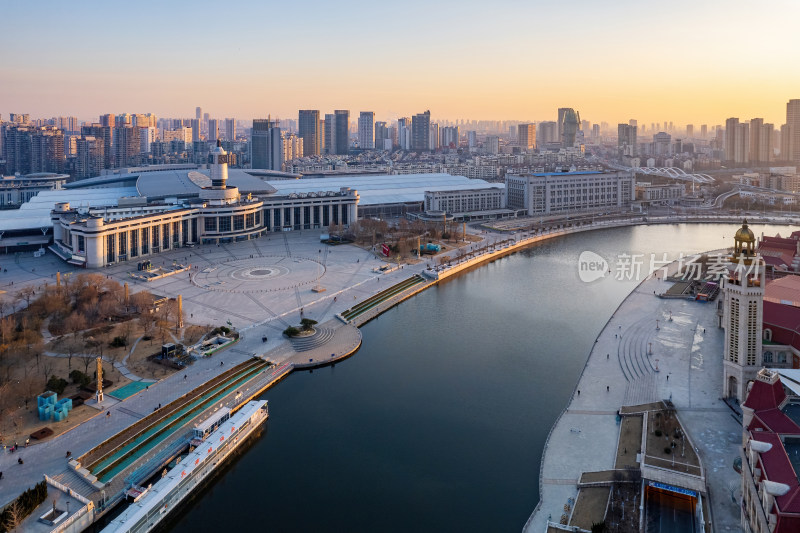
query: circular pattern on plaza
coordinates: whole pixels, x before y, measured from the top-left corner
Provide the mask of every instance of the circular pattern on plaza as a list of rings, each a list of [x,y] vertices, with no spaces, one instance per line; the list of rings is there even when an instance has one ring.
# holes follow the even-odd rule
[[[200,268],[193,271],[191,278],[193,284],[207,290],[226,292],[249,293],[289,290],[314,283],[324,275],[326,269],[323,264],[313,259],[284,256],[266,256],[246,259],[232,260]]]

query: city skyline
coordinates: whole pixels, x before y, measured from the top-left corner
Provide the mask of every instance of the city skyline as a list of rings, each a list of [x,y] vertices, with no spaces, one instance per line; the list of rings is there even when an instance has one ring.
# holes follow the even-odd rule
[[[89,3],[74,7],[53,3],[35,12],[18,5],[7,6],[8,19],[17,21],[6,32],[11,42],[26,42],[0,51],[2,113],[19,112],[41,117],[68,114],[87,120],[107,112],[152,112],[160,116],[191,117],[198,103],[213,117],[296,117],[299,109],[374,111],[377,118],[390,120],[429,109],[437,119],[553,120],[557,107],[572,107],[589,121],[613,124],[634,118],[645,124],[660,122],[722,124],[727,117],[760,118],[777,125],[785,121],[785,103],[795,96],[800,74],[785,68],[793,61],[792,23],[800,9],[787,1],[773,2],[769,11],[740,2],[673,3],[668,10],[642,9],[628,0],[608,6],[581,0],[567,8],[541,3],[504,2],[490,11],[453,4],[394,7],[350,2],[346,6],[314,5],[300,16],[289,5],[265,6],[243,2],[223,7],[233,22],[218,26],[211,46],[192,42],[190,28],[211,28],[216,20],[208,15],[222,6],[208,2],[186,7],[151,3],[135,8]],[[121,24],[136,29],[136,46],[97,46],[119,40]],[[62,33],[34,31],[32,28],[73,27],[80,38],[65,41]],[[747,28],[748,39],[731,39],[731,28]],[[429,40],[402,37],[404,28],[430,36]],[[268,20],[269,41],[264,40],[263,20]],[[269,42],[284,43],[288,48],[269,46]]]

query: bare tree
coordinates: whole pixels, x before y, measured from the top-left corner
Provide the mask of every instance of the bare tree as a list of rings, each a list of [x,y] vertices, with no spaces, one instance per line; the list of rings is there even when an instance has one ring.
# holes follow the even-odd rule
[[[43,360],[41,367],[41,373],[44,378],[45,387],[47,382],[52,374],[53,370],[54,370],[55,364],[49,356]]]
[[[140,291],[130,296],[130,303],[137,313],[141,314],[147,312],[152,309],[155,299],[151,293],[147,291]]]
[[[0,319],[0,334],[2,337],[2,342],[4,345],[8,343],[12,340],[13,334],[16,327],[14,320],[10,317],[7,317]]]
[[[78,333],[87,328],[87,321],[84,315],[77,311],[69,315],[65,321],[65,327],[69,332],[73,334],[73,340],[77,337]]]
[[[15,298],[19,301],[25,301],[26,307],[30,305],[31,300],[35,294],[34,287],[28,286],[17,291]]]

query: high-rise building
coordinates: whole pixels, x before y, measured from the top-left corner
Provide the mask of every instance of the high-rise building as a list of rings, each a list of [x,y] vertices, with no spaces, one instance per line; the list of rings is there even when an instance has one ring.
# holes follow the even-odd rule
[[[484,152],[490,154],[498,154],[500,149],[499,137],[494,135],[486,137],[484,144]]]
[[[374,144],[375,148],[379,150],[383,150],[387,149],[391,150],[391,145],[386,146],[388,140],[390,139],[389,134],[389,129],[386,122],[382,121],[374,122],[374,133],[375,139]]]
[[[140,163],[139,159],[141,150],[140,129],[127,124],[122,126],[118,126],[114,128],[114,143],[113,147],[114,153],[114,166],[118,168],[132,166],[138,166]]]
[[[397,145],[402,150],[411,150],[412,146],[412,120],[408,117],[398,118],[397,125]]]
[[[196,107],[196,115],[195,117],[198,121],[202,119],[203,116],[202,109],[200,106]]]
[[[63,173],[65,164],[64,143],[64,136],[62,131],[54,126],[36,127],[20,121],[5,127],[5,135],[4,146],[6,162],[6,172],[10,174],[18,173],[25,174],[44,172]]]
[[[293,133],[283,132],[282,135],[282,142],[283,158],[284,162],[292,161],[303,157],[303,139],[298,135]]]
[[[412,118],[411,131],[411,149],[415,151],[426,151],[430,149],[430,111],[427,110],[423,113],[416,114]]]
[[[577,135],[577,134],[580,129],[580,114],[571,108],[559,108],[558,112],[559,116],[559,131],[561,143],[563,148],[574,147]]]
[[[467,135],[468,147],[471,151],[477,147],[477,132],[473,130],[471,130],[467,132]]]
[[[706,124],[702,124],[704,125],[701,125],[700,135],[703,139],[707,138],[708,132],[708,127]]]
[[[100,124],[107,127],[114,128],[116,124],[116,116],[112,114],[100,115]]]
[[[98,176],[105,167],[104,146],[103,139],[88,135],[82,135],[76,142],[76,170],[75,179],[83,179]]]
[[[143,153],[149,153],[151,145],[156,139],[156,128],[151,126],[147,127],[139,127],[140,139],[140,151]]]
[[[276,121],[269,119],[254,119],[251,134],[250,144],[251,156],[251,167],[255,169],[282,170],[283,162],[283,143],[281,137],[281,131]]]
[[[191,122],[192,138],[192,142],[200,141],[201,137],[201,131],[202,119],[192,119]]]
[[[539,122],[537,126],[538,141],[537,146],[545,145],[549,144],[560,143],[559,128],[556,122],[550,121]]]
[[[358,137],[359,147],[366,150],[375,149],[374,112],[366,111],[362,111],[359,116],[358,123]]]
[[[448,148],[458,148],[459,144],[459,126],[449,126],[442,128],[441,133],[441,146]]]
[[[667,156],[671,155],[672,147],[671,139],[671,135],[665,132],[659,132],[653,136],[653,153],[658,156]]]
[[[517,144],[523,149],[536,149],[536,125],[532,123],[527,124],[519,124],[517,128]]]
[[[77,117],[71,116],[65,117],[59,117],[53,121],[55,126],[56,126],[67,134],[76,134],[80,132],[80,126]]]
[[[787,103],[786,120],[786,124],[788,127],[788,150],[786,160],[794,162],[800,163],[800,99],[792,99]]]
[[[767,123],[761,118],[755,118],[750,120],[749,132],[750,136],[749,149],[749,160],[755,162],[768,162],[772,161],[772,138],[774,131],[774,125]]]
[[[36,129],[31,136],[31,173],[50,172],[63,173],[65,161],[64,146],[64,136],[62,131],[56,127],[49,126]]]
[[[625,156],[635,156],[637,153],[637,126],[632,126],[628,124],[620,123],[618,126],[618,150],[620,155]]]
[[[101,169],[110,169],[114,167],[114,157],[112,140],[113,136],[113,132],[111,127],[96,123],[92,123],[94,124],[81,126],[81,134],[84,136],[90,136],[96,138],[103,146],[103,164]]]
[[[303,140],[303,152],[304,156],[312,156],[319,155],[322,147],[319,143],[320,137],[320,125],[319,110],[300,110],[298,120],[298,129],[299,135]]]
[[[435,123],[431,123],[429,130],[429,150],[433,151],[437,151],[441,148],[440,141],[440,131],[439,124]]]
[[[780,131],[780,161],[791,161],[791,135],[790,126],[787,124],[782,124]]]
[[[592,138],[596,141],[600,139],[600,125],[596,123],[592,125]]]
[[[336,136],[335,143],[335,153],[338,155],[347,155],[349,151],[349,110],[334,110]]]
[[[225,130],[224,139],[231,142],[236,140],[236,122],[234,118],[225,118]]]
[[[207,140],[211,141],[215,141],[220,138],[219,135],[219,121],[216,119],[209,119],[208,124],[208,133]]]
[[[692,138],[694,134],[694,128],[693,124],[688,124],[686,127],[686,134],[687,138]]]
[[[337,142],[336,118],[334,114],[326,114],[324,121],[324,153],[330,155],[335,155]]]
[[[724,144],[725,160],[730,161],[736,161],[737,137],[737,133],[739,133],[739,125],[740,127],[739,119],[735,117],[726,119],[725,126],[725,139]]]

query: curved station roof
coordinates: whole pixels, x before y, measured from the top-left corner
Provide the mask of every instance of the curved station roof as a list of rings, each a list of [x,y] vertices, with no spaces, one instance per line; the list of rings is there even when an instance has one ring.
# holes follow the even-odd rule
[[[75,207],[115,207],[123,197],[144,197],[149,201],[178,200],[198,197],[201,189],[212,185],[206,169],[161,169],[100,176],[66,184],[64,189],[41,192],[16,210],[0,211],[0,231],[51,227],[50,213],[57,202],[68,202]],[[228,185],[237,187],[242,195],[250,194],[264,198],[323,193],[330,191],[338,192],[344,186],[358,191],[360,197],[359,204],[364,206],[418,202],[423,202],[425,191],[447,191],[451,190],[503,188],[504,184],[439,173],[431,173],[402,175],[342,176],[319,178],[271,179],[277,174],[256,169],[228,169]]]

